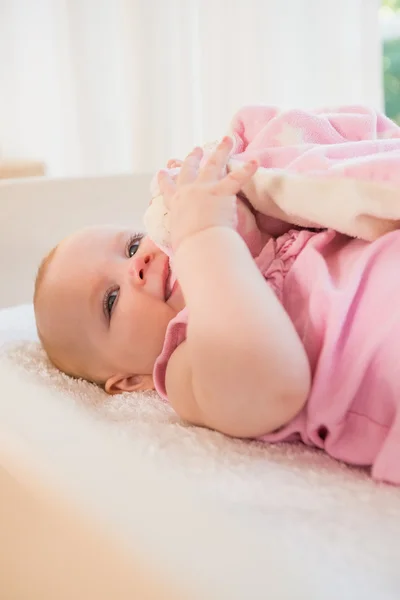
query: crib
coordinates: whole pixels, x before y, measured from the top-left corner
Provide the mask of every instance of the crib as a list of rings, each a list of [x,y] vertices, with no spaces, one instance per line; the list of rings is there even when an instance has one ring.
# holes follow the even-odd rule
[[[266,445],[229,439],[219,434],[186,425],[153,393],[122,394],[111,398],[95,386],[63,376],[49,364],[37,340],[31,303],[34,274],[41,257],[58,241],[81,226],[104,223],[141,228],[141,218],[148,201],[149,174],[130,174],[89,178],[63,179],[42,178],[0,181],[0,519],[2,538],[0,553],[0,588],[2,599],[134,599],[242,600],[253,596],[278,599],[397,599],[400,595],[400,489],[372,482],[367,471],[345,466],[316,451],[297,445]]]

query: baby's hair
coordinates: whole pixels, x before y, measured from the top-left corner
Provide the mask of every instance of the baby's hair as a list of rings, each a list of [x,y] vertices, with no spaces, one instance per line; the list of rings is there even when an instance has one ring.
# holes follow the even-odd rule
[[[35,280],[34,289],[33,302],[35,317],[37,316],[38,307],[40,294],[46,274],[59,246],[55,245],[42,260],[38,268]],[[38,319],[36,317],[36,326],[39,339],[50,361],[58,368],[59,368],[56,360],[54,360],[53,353],[50,346],[42,332],[38,323]]]
[[[41,330],[37,317],[38,310],[38,306],[40,302],[40,295],[47,272],[53,260],[58,248],[58,244],[50,250],[50,251],[42,260],[38,268],[35,280],[33,302],[38,336],[42,346],[45,351],[47,356],[52,364],[61,371],[75,377],[74,373],[69,373],[68,371],[60,362],[56,357],[52,345]]]
[[[44,279],[50,264],[51,263],[58,248],[58,244],[52,248],[48,254],[43,258],[38,268],[35,280],[34,289],[33,303],[35,308],[37,306],[38,298],[42,285]],[[39,336],[40,338],[40,332],[38,332]]]
[[[59,358],[52,343],[48,340],[41,330],[38,317],[38,307],[40,303],[40,297],[44,281],[48,270],[60,245],[56,245],[42,260],[38,268],[35,280],[34,289],[33,302],[36,321],[37,333],[42,346],[45,351],[48,358],[53,365],[59,370],[73,378],[78,379],[85,379],[98,385],[104,389],[104,383],[95,381],[83,372],[79,372],[66,366]]]

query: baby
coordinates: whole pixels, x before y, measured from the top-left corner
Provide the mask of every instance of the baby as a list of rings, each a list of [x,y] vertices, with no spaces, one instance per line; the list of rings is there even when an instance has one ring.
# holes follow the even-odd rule
[[[260,234],[252,248],[238,232],[236,196],[258,167],[253,160],[227,175],[222,175],[232,148],[231,138],[225,138],[202,166],[202,149],[195,149],[183,163],[176,182],[164,171],[159,174],[159,185],[170,213],[173,277],[169,258],[147,237],[122,230],[95,228],[74,234],[51,252],[38,271],[34,302],[39,336],[52,362],[64,372],[96,382],[109,393],[156,388],[182,418],[194,424],[215,429],[228,435],[272,442],[301,440],[351,464],[371,466],[374,478],[400,484],[400,465],[398,448],[400,389],[397,346],[400,335],[398,256],[400,251],[400,232],[389,233],[372,244],[330,232],[290,231],[276,239]]]

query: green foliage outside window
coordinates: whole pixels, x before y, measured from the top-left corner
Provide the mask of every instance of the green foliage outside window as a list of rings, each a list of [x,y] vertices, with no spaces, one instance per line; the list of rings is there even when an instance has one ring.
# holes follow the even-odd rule
[[[383,41],[383,77],[385,101],[385,111],[388,116],[400,124],[400,38],[398,39],[391,39]],[[394,12],[400,13],[400,0],[382,0],[382,6],[392,10]]]
[[[394,11],[400,11],[400,0],[382,0],[382,6],[385,7],[389,8]]]

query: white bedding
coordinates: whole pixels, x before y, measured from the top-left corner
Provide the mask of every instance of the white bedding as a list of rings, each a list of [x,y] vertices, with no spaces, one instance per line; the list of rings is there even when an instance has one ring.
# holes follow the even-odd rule
[[[291,559],[299,566],[306,584],[284,597],[336,599],[398,599],[400,595],[400,489],[373,483],[366,472],[346,467],[317,452],[300,446],[282,445],[271,446],[232,440],[213,432],[185,426],[154,394],[127,394],[110,398],[97,388],[84,382],[72,381],[49,366],[36,340],[31,305],[0,311],[0,373],[1,379],[0,420],[10,431],[14,431],[43,457],[51,457],[50,464],[60,477],[69,478],[96,510],[104,510],[114,521],[119,514],[120,527],[127,529],[127,507],[117,495],[111,495],[113,472],[101,456],[94,457],[90,440],[79,437],[79,427],[65,427],[68,418],[79,414],[79,419],[94,419],[102,426],[104,436],[115,445],[123,444],[125,455],[139,456],[150,464],[167,489],[179,480],[192,489],[200,500],[222,506],[226,514],[245,524],[252,541],[252,548],[246,548],[245,538],[237,540],[241,568],[232,571],[231,578],[236,582],[230,598],[244,598],[256,593],[266,598],[271,575],[269,571],[275,545],[289,565]],[[191,565],[196,570],[200,581],[221,575],[223,565],[214,565],[193,554]],[[218,544],[216,531],[209,531],[209,543],[217,548]],[[198,546],[192,532],[193,553]],[[285,575],[281,590],[288,584]],[[97,480],[93,462],[98,466]],[[111,504],[116,512],[111,516]],[[65,421],[59,417],[65,413]]]

